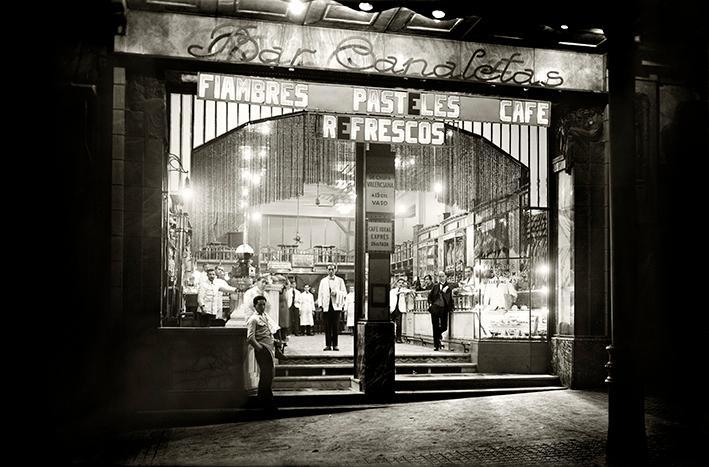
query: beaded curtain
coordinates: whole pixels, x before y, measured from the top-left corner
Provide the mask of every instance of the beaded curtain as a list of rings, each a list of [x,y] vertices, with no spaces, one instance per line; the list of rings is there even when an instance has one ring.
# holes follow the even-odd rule
[[[403,191],[433,191],[433,184],[441,183],[442,191],[438,196],[438,201],[448,205],[455,205],[461,209],[468,212],[492,201],[504,198],[518,191],[528,182],[529,170],[502,150],[480,136],[467,132],[456,127],[448,126],[446,145],[440,146],[392,145],[392,149],[396,154],[396,189]]]
[[[303,196],[305,183],[335,186],[340,181],[351,184],[354,180],[355,142],[318,137],[319,115],[308,112],[300,112],[240,126],[194,149],[192,155],[192,181],[195,194],[189,213],[194,221],[193,248],[198,249],[220,238],[227,232],[242,230],[246,214],[256,206]],[[391,149],[396,155],[396,191],[433,191],[433,184],[440,183],[443,190],[437,195],[440,202],[458,207],[468,212],[484,204],[507,197],[528,183],[529,170],[483,137],[447,125],[447,137],[445,146],[431,146],[394,144]]]

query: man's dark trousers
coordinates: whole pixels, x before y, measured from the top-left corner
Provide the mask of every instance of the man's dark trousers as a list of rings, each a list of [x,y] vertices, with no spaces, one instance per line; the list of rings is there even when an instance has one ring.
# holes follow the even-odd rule
[[[272,389],[272,383],[274,375],[274,369],[272,356],[268,349],[264,346],[261,350],[255,350],[255,356],[260,372],[258,387],[258,398],[261,404],[265,407],[273,406],[274,400]]]
[[[292,305],[289,309],[290,315],[290,321],[291,325],[290,327],[293,331],[291,332],[295,335],[300,335],[300,318],[299,309]]]
[[[338,331],[340,311],[333,308],[332,302],[331,301],[328,311],[325,313],[323,313],[323,319],[325,323],[325,331],[326,347],[338,347]]]
[[[441,341],[442,333],[447,330],[447,322],[448,314],[444,309],[439,307],[435,305],[432,305],[430,310],[432,322],[433,335],[434,341],[434,348],[438,349],[441,348]]]
[[[402,340],[402,314],[397,307],[391,314],[391,320],[395,323],[396,333],[396,341],[399,342]]]

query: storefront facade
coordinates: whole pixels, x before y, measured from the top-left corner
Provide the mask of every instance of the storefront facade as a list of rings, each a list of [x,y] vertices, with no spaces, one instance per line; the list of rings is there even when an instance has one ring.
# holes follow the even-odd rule
[[[604,380],[608,334],[608,216],[607,203],[608,158],[604,55],[471,43],[370,32],[354,34],[350,31],[272,22],[149,11],[138,8],[127,10],[127,34],[116,36],[113,81],[113,157],[112,278],[115,314],[130,308],[147,330],[144,345],[159,368],[160,360],[173,362],[173,375],[179,372],[180,355],[216,353],[217,349],[230,348],[221,380],[214,384],[237,403],[244,395],[233,391],[244,383],[228,374],[245,358],[245,345],[233,345],[242,329],[199,329],[195,341],[178,337],[179,330],[161,329],[168,305],[169,249],[166,245],[172,196],[186,179],[194,149],[253,121],[303,110],[316,112],[325,136],[327,116],[396,115],[395,99],[375,102],[364,97],[358,110],[352,88],[381,96],[385,91],[443,96],[431,107],[401,107],[402,119],[411,121],[411,113],[444,119],[468,138],[481,137],[512,157],[529,174],[527,199],[518,217],[503,218],[490,205],[473,215],[452,216],[437,224],[422,224],[413,229],[408,251],[385,261],[394,269],[409,261],[416,277],[442,268],[460,279],[464,266],[480,266],[476,271],[494,269],[498,263],[517,264],[517,273],[532,254],[537,256],[534,270],[546,260],[545,283],[528,284],[530,309],[534,291],[546,287],[544,322],[521,339],[484,339],[472,313],[465,317],[464,297],[459,300],[461,312],[451,318],[451,341],[472,346],[491,371],[553,372],[569,387],[597,386]],[[524,215],[530,216],[525,256],[520,245],[494,245],[496,225],[521,223]],[[416,329],[417,312],[406,322],[412,337],[426,333]],[[494,357],[510,352],[503,360],[514,362],[514,369],[501,367]],[[194,131],[194,121],[202,119],[201,131]],[[220,220],[210,219],[203,225],[219,225]],[[433,137],[423,142],[426,147],[434,146]],[[336,119],[332,132],[343,127]],[[248,79],[249,98],[243,91]],[[383,143],[379,137],[368,142]]]

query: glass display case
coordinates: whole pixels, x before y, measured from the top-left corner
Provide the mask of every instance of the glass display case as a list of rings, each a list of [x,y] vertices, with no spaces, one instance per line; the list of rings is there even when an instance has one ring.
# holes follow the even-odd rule
[[[477,261],[475,270],[478,275],[477,299],[475,307],[480,316],[479,322],[480,328],[478,335],[482,338],[527,338],[538,339],[547,337],[548,301],[548,265],[544,264],[534,264],[527,258],[507,258],[503,259],[481,259]]]
[[[484,339],[546,339],[548,334],[549,296],[549,271],[547,241],[548,219],[547,211],[538,209],[521,209],[519,232],[511,232],[511,216],[499,216],[476,226],[475,259],[476,296],[474,308],[479,315],[477,335]],[[515,243],[519,234],[520,255],[511,257],[509,253],[517,249],[509,246]]]
[[[444,241],[444,271],[448,274],[449,281],[456,282],[462,280],[463,272],[465,265],[464,260],[466,256],[465,247],[465,237],[462,233]]]

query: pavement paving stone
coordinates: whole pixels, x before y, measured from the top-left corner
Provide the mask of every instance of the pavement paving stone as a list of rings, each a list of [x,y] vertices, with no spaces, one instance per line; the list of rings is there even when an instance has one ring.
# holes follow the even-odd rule
[[[77,464],[162,465],[423,465],[605,465],[605,442],[607,431],[607,395],[601,391],[559,391],[397,404],[309,414],[283,414],[275,417],[209,425],[136,430],[120,434],[90,447],[85,444],[72,460]],[[677,430],[677,422],[654,414],[647,414],[649,465],[699,465],[688,451],[683,451],[682,443],[687,437]]]

